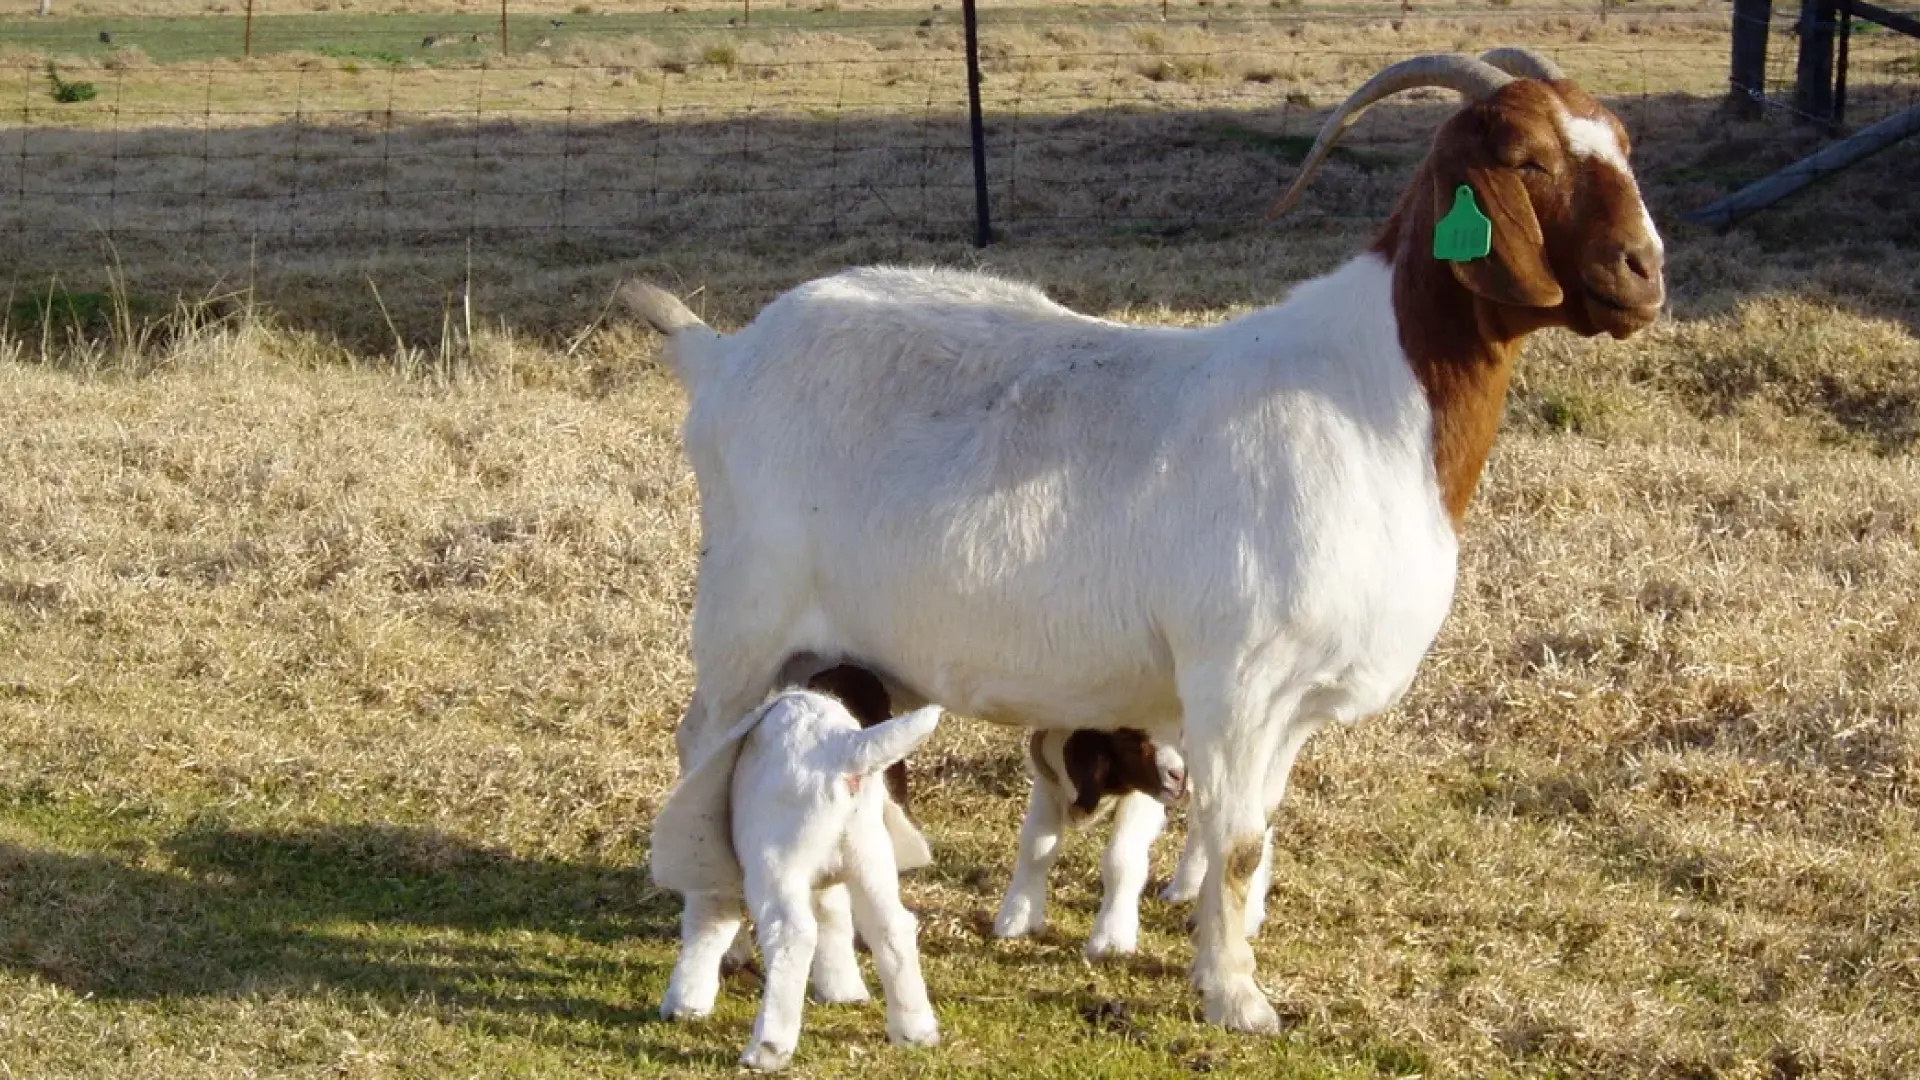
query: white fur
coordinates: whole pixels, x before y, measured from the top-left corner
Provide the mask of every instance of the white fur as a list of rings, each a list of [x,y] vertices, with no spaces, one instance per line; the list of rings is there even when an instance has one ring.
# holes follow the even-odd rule
[[[885,820],[885,794],[880,772],[909,752],[935,730],[939,709],[928,707],[863,731],[841,703],[826,695],[795,689],[775,696],[743,722],[730,782],[731,843],[738,856],[746,909],[752,916],[766,967],[762,1006],[741,1065],[760,1070],[782,1069],[790,1060],[797,1041],[809,971],[820,996],[829,1000],[862,1000],[866,992],[853,959],[853,927],[870,946],[887,997],[889,1037],[898,1044],[933,1045],[939,1030],[918,965],[915,918],[899,902],[894,840]],[[676,985],[705,973],[685,970],[689,957],[725,948],[739,923],[736,917],[696,928],[674,976]]]
[[[1614,130],[1607,124],[1590,118],[1573,116],[1562,110],[1559,120],[1566,143],[1575,156],[1599,159],[1612,165],[1624,174],[1631,176],[1630,167]]]
[[[1315,729],[1382,711],[1403,694],[1451,604],[1457,541],[1437,489],[1429,406],[1400,346],[1388,262],[1366,253],[1265,309],[1205,330],[1126,326],[1073,313],[1027,286],[953,270],[876,268],[848,271],[794,288],[731,337],[680,321],[666,358],[691,391],[684,439],[701,491],[704,544],[692,637],[699,684],[676,740],[687,761],[764,693],[794,653],[850,657],[886,676],[902,701],[935,700],[955,712],[1038,729],[1179,727],[1191,770],[1193,844],[1205,861],[1194,972],[1209,1019],[1239,1030],[1277,1031],[1277,1016],[1255,983],[1246,931],[1250,854],[1259,850],[1293,756]],[[707,898],[689,896],[692,923],[715,917]]]
[[[1029,805],[1021,833],[1015,870],[994,925],[994,934],[1001,938],[1016,938],[1041,931],[1046,923],[1047,876],[1058,854],[1064,826],[1083,829],[1111,813],[1115,823],[1102,863],[1104,896],[1085,949],[1089,960],[1137,952],[1139,927],[1139,899],[1150,873],[1151,846],[1164,828],[1167,813],[1163,802],[1139,791],[1103,798],[1094,812],[1081,816],[1074,805],[1079,798],[1063,761],[1063,747],[1071,732],[1049,731],[1039,733],[1026,758],[1032,783]],[[1155,740],[1156,762],[1164,783],[1169,774],[1185,775],[1185,762],[1171,741]],[[1033,759],[1038,753],[1045,768]]]

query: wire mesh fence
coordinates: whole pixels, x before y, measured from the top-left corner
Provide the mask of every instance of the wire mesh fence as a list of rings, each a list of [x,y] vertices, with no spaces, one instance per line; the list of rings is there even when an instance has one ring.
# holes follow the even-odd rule
[[[1751,96],[1776,118],[1797,123],[1849,128],[1864,126],[1920,103],[1920,40],[1863,18],[1852,18],[1842,5],[1834,3],[1805,5],[1783,3],[1773,8],[1766,19],[1766,59],[1764,83],[1750,90]],[[1820,92],[1810,93],[1801,40],[1811,26],[1822,32],[1833,42],[1825,48],[1824,74],[1811,72],[1812,81],[1820,85]]]
[[[548,241],[615,254],[697,241],[796,243],[855,233],[960,241],[974,226],[964,39],[954,7],[672,3],[619,11],[562,6],[507,12],[477,8],[389,14],[262,9],[246,30],[233,12],[170,19],[152,11],[0,21],[0,235],[17,247],[15,266],[57,259],[62,248],[104,240],[208,259],[243,248],[251,256],[372,244],[404,246]],[[1511,41],[1539,45],[1638,128],[1659,127],[1674,100],[1713,100],[1726,91],[1727,10],[1716,4],[1689,10],[1485,5],[1186,3],[1089,8],[1047,5],[984,11],[980,33],[989,192],[1000,236],[1154,235],[1250,221],[1278,191],[1331,107],[1381,65],[1423,50],[1476,50]],[[1364,119],[1317,185],[1302,219],[1383,217],[1451,99],[1441,92],[1414,93]],[[1913,98],[1917,81],[1910,39],[1857,35],[1850,98],[1863,116]],[[1791,100],[1791,49],[1771,51],[1765,99]]]

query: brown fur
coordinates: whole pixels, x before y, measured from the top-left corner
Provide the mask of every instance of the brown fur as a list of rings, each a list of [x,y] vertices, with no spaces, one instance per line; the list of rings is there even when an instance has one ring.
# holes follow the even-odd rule
[[[891,699],[878,677],[866,669],[850,664],[841,664],[813,675],[806,683],[807,689],[827,694],[839,700],[865,729],[885,722],[892,716]],[[908,805],[908,782],[905,761],[890,766],[884,773],[884,780],[889,794],[904,811]]]
[[[1642,229],[1639,193],[1616,171],[1597,161],[1577,158],[1562,145],[1553,116],[1556,107],[1611,125],[1627,152],[1626,131],[1609,111],[1572,84],[1516,80],[1486,100],[1466,107],[1440,128],[1431,150],[1372,249],[1394,262],[1394,300],[1404,349],[1433,409],[1435,467],[1443,500],[1458,529],[1498,432],[1512,367],[1525,334],[1554,325],[1588,336],[1606,332],[1624,338],[1653,320],[1664,295],[1660,258]],[[1443,263],[1432,256],[1434,223],[1452,206],[1455,186],[1470,183],[1482,210],[1494,223],[1493,254],[1470,263]]]
[[[1131,792],[1158,795],[1162,786],[1156,756],[1156,745],[1145,733],[1134,729],[1120,729],[1115,731],[1078,730],[1069,735],[1063,745],[1062,760],[1075,793],[1074,809],[1084,816],[1094,814],[1106,799]],[[1051,776],[1052,769],[1039,752],[1039,732],[1030,743],[1030,754],[1042,776]]]

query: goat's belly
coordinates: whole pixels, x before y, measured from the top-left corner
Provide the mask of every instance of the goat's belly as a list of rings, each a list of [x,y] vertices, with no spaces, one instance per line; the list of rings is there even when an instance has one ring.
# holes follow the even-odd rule
[[[931,602],[923,593],[908,609],[883,612],[865,611],[829,617],[832,650],[867,659],[909,692],[961,715],[1004,724],[1046,729],[1119,728],[1159,729],[1178,722],[1179,708],[1171,664],[1145,627],[1106,626],[1106,634],[1072,633],[1060,625],[1059,612],[967,610],[974,605]]]
[[[971,672],[949,665],[933,674],[934,700],[953,712],[1000,724],[1060,730],[1133,728],[1155,732],[1179,725],[1180,709],[1171,680],[1149,679],[1116,672],[1101,680],[1010,678],[1004,673]]]

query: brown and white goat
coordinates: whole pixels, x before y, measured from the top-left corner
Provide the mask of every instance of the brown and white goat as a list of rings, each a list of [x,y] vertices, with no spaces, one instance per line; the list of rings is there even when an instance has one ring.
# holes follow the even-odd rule
[[[1112,814],[1113,830],[1103,861],[1103,899],[1085,950],[1090,958],[1129,954],[1138,949],[1139,897],[1148,880],[1150,847],[1165,826],[1166,806],[1185,795],[1186,765],[1175,747],[1160,744],[1136,728],[1115,730],[1035,731],[1029,737],[1027,765],[1032,781],[1029,805],[1021,833],[1016,867],[993,930],[998,938],[1020,937],[1043,929],[1046,920],[1047,876],[1059,852],[1063,829],[1080,830]]]
[[[784,659],[799,652],[852,658],[889,679],[898,702],[935,701],[955,713],[1040,730],[1137,728],[1181,745],[1191,773],[1190,856],[1202,867],[1193,973],[1208,1019],[1237,1030],[1277,1032],[1278,1016],[1258,986],[1247,931],[1273,814],[1298,751],[1322,727],[1379,713],[1403,696],[1451,607],[1464,515],[1496,434],[1508,382],[1524,337],[1548,326],[1624,338],[1655,321],[1664,303],[1663,250],[1629,167],[1626,134],[1613,114],[1537,57],[1504,49],[1483,57],[1417,57],[1382,70],[1334,113],[1295,183],[1295,194],[1363,109],[1400,90],[1439,85],[1468,99],[1440,128],[1378,240],[1337,270],[1295,286],[1281,302],[1209,328],[1125,325],[1068,311],[1031,287],[979,273],[919,268],[862,268],[811,281],[784,294],[735,335],[718,335],[669,293],[637,284],[625,294],[638,315],[671,338],[663,357],[690,393],[684,441],[701,493],[704,546],[692,633],[698,685],[676,739],[684,767],[776,685]],[[669,1017],[706,1011],[736,899],[689,895],[681,961],[663,1007]],[[1459,262],[1435,257],[1435,227],[1465,186],[1491,221],[1490,250]]]

